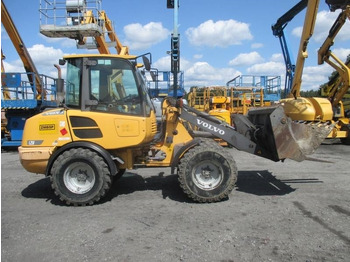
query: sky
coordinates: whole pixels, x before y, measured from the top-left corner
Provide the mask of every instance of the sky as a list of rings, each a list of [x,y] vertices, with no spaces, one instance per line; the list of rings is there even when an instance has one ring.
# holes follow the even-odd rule
[[[284,88],[285,66],[279,41],[272,33],[271,27],[277,19],[296,4],[300,0],[247,0],[243,1],[231,0],[179,0],[180,5],[178,18],[180,38],[180,70],[184,72],[185,89],[189,89],[192,86],[225,86],[226,82],[239,75],[253,75],[282,76],[282,88]],[[171,34],[174,27],[174,10],[166,8],[166,0],[102,0],[101,7],[113,23],[115,30],[121,43],[129,47],[130,54],[139,55],[148,52],[152,52],[152,67],[166,71],[170,71],[170,57],[167,53],[170,49]],[[57,71],[53,65],[58,63],[58,59],[67,54],[84,53],[97,53],[97,51],[77,49],[75,41],[67,38],[49,38],[40,34],[40,23],[45,24],[44,20],[40,20],[40,0],[3,0],[37,68],[40,73],[56,77]],[[334,69],[327,64],[317,65],[317,51],[327,36],[330,28],[340,11],[330,12],[328,6],[321,0],[317,16],[315,30],[308,46],[308,57],[305,63],[302,86],[302,90],[317,90],[321,84],[325,83]],[[24,72],[23,66],[6,32],[2,25],[1,32],[1,47],[5,57],[4,64],[6,72]],[[289,23],[284,31],[287,37],[293,57],[297,54],[305,12],[299,14]],[[350,22],[348,20],[336,38],[335,43],[331,49],[343,62],[350,53]]]

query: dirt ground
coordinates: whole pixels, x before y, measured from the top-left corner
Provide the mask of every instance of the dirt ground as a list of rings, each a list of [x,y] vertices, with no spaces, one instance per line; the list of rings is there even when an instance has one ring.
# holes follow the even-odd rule
[[[276,163],[232,149],[227,149],[234,155],[239,171],[237,186],[228,200],[211,204],[198,204],[191,201],[185,196],[179,186],[176,175],[172,175],[169,168],[130,170],[115,184],[110,193],[103,201],[93,206],[83,207],[69,207],[62,204],[52,191],[49,180],[41,175],[28,173],[20,165],[17,152],[1,152],[1,249],[2,261],[90,261],[209,261],[234,262],[289,261],[350,261],[350,175],[349,166],[350,146],[335,143],[321,146],[313,156],[328,161],[324,162],[305,161],[301,163],[290,161]]]

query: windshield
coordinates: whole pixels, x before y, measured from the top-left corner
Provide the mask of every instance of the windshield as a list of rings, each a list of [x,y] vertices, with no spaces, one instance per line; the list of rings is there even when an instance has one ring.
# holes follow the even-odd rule
[[[90,67],[90,86],[91,88],[90,99],[97,101],[97,105],[92,107],[93,110],[130,114],[141,114],[142,110],[140,97],[136,81],[134,75],[132,65],[123,60],[101,59],[96,59],[96,65]]]

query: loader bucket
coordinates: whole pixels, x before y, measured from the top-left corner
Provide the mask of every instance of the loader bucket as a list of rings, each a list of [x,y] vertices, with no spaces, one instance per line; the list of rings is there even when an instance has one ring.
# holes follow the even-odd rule
[[[250,110],[248,114],[249,120],[253,123],[256,128],[254,136],[255,142],[261,149],[261,156],[266,157],[275,161],[282,160],[288,158],[297,161],[302,161],[306,159],[308,155],[312,154],[320,145],[328,135],[334,126],[328,123],[314,122],[303,122],[293,121],[285,115],[282,105],[277,107],[259,108]]]

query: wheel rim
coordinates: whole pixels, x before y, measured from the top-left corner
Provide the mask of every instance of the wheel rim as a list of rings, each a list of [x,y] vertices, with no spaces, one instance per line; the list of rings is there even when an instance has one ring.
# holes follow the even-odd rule
[[[192,170],[192,172],[193,180],[197,187],[198,187],[204,190],[212,190],[218,187],[221,183],[223,179],[223,170],[220,165],[215,164],[211,161],[202,161],[194,166]]]
[[[64,179],[64,183],[68,190],[76,194],[83,194],[91,190],[95,183],[95,173],[91,166],[83,162],[76,162],[71,164],[70,164],[66,170],[65,170],[63,178]]]

